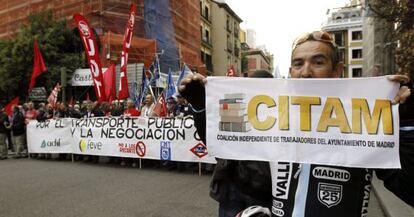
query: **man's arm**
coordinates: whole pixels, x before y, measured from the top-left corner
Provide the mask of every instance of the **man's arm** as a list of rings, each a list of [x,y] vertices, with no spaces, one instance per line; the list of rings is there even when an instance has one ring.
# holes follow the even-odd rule
[[[384,185],[387,189],[391,191],[397,196],[408,204],[414,207],[414,130],[411,128],[414,128],[414,97],[403,97],[404,104],[401,104],[399,108],[400,112],[400,153],[401,169],[388,169],[376,170],[377,177],[384,181]],[[407,86],[404,86],[400,89],[406,94],[408,88],[408,93],[409,93],[411,85]],[[399,96],[395,97],[401,99]]]
[[[193,108],[194,124],[203,143],[206,144],[206,123],[205,100],[205,90],[206,78],[198,73],[193,75],[189,75],[183,79],[179,88],[180,94],[190,103]]]

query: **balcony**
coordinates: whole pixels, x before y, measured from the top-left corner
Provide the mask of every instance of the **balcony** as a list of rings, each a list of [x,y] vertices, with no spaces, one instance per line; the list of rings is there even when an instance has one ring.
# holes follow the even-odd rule
[[[227,42],[227,50],[228,52],[232,52],[233,50],[233,46],[231,42]]]
[[[353,18],[337,19],[333,19],[329,18],[328,21],[323,23],[322,26],[322,30],[327,31],[344,30],[353,27],[361,27],[362,25],[362,18],[360,17],[351,17]]]

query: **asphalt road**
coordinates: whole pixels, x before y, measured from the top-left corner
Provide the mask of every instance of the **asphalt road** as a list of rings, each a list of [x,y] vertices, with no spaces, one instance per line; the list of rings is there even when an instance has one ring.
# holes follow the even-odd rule
[[[184,172],[170,171],[163,169],[139,169],[128,167],[120,167],[102,163],[98,164],[63,161],[49,160],[17,159],[11,159],[0,162],[0,217],[50,217],[54,216],[67,217],[97,216],[104,217],[119,217],[128,216],[145,217],[149,216],[154,217],[192,217],[217,216],[218,204],[208,196],[208,188],[211,174],[199,176],[196,172]],[[373,193],[370,205],[370,217],[384,217],[383,213]]]

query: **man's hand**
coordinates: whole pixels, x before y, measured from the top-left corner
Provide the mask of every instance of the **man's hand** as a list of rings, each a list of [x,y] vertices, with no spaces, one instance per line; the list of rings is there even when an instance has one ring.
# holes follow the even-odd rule
[[[411,91],[409,87],[407,86],[401,86],[399,91],[395,97],[392,101],[392,104],[399,104],[397,103],[403,104],[411,94]],[[396,74],[397,75],[392,75],[388,76],[388,78],[390,81],[397,82],[401,83],[402,85],[407,84],[410,82],[410,78],[406,75]]]
[[[178,89],[181,95],[192,105],[194,109],[199,110],[204,109],[205,107],[205,86],[204,86],[207,82],[207,80],[203,75],[199,74],[190,74],[183,79]]]

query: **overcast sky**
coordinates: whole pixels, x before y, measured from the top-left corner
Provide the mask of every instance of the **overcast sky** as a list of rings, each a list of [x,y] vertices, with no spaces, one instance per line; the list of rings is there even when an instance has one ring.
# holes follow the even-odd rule
[[[327,17],[326,13],[328,8],[335,8],[344,6],[349,0],[262,0],[224,0],[243,21],[241,28],[243,29],[250,28],[256,30],[256,45],[264,44],[269,52],[273,53],[275,58],[275,66],[279,64],[280,73],[286,76],[288,73],[288,68],[290,64],[290,53],[293,40],[302,33],[320,29],[322,23],[326,21]]]

